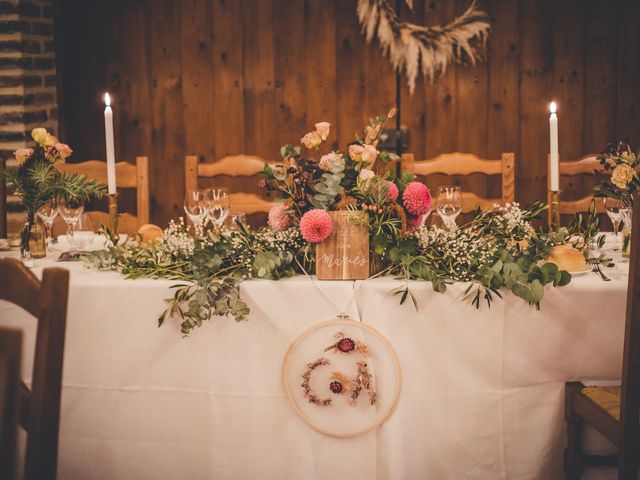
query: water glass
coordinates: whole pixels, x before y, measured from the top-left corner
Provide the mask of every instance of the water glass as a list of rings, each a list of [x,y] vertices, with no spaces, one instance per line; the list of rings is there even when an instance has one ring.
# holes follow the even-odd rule
[[[607,214],[612,223],[614,235],[614,246],[613,250],[615,251],[619,250],[619,243],[618,232],[621,224],[623,220],[623,216],[622,211],[623,209],[619,200],[610,198],[605,198],[604,203]]]
[[[67,240],[73,251],[87,251],[96,237],[92,222],[90,218],[89,214],[85,213],[80,215],[77,221],[72,225],[70,230],[67,234]]]
[[[246,214],[242,212],[229,212],[224,222],[224,227],[229,230],[235,231],[239,230],[239,224],[246,225],[247,223]]]
[[[461,213],[462,207],[462,194],[459,186],[439,186],[438,193],[436,200],[436,209],[443,221],[446,227],[451,231],[455,230],[456,226],[456,218]]]
[[[229,213],[230,205],[230,199],[226,188],[217,188],[209,188],[205,190],[205,198],[207,213],[207,218],[216,226],[221,227]]]
[[[73,235],[72,228],[79,220],[84,211],[84,203],[82,199],[66,196],[62,196],[58,198],[58,212],[67,225],[67,233]]]
[[[195,228],[201,228],[206,218],[207,213],[205,195],[204,191],[199,189],[189,189],[186,193],[184,201],[184,209]]]
[[[52,236],[52,226],[55,218],[58,214],[58,206],[56,197],[49,200],[38,209],[37,212],[38,217],[42,220],[45,226],[46,244],[48,248],[53,241]]]

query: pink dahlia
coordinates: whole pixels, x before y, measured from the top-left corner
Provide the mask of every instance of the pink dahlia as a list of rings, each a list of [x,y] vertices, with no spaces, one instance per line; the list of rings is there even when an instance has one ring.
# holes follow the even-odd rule
[[[409,213],[417,216],[419,215],[429,213],[431,206],[431,197],[429,189],[423,184],[419,182],[410,182],[405,188],[403,195],[404,206]]]
[[[305,213],[301,219],[300,224],[300,230],[304,239],[312,243],[319,243],[326,239],[332,233],[333,227],[331,218],[327,212],[321,209],[314,209]]]
[[[399,192],[398,188],[394,182],[388,181],[386,182],[387,188],[387,195],[388,199],[392,202],[394,202],[398,199],[399,193]]]
[[[271,208],[268,215],[268,220],[271,227],[274,231],[282,231],[286,229],[290,224],[290,218],[287,212],[285,205],[281,204],[280,205],[276,205]]]

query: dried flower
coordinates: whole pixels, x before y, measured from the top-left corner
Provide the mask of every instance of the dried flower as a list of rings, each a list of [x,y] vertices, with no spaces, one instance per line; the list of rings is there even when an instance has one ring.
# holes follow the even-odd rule
[[[333,230],[333,226],[331,218],[325,210],[319,209],[313,209],[304,214],[300,222],[300,231],[304,239],[311,243],[319,243],[329,237]]]

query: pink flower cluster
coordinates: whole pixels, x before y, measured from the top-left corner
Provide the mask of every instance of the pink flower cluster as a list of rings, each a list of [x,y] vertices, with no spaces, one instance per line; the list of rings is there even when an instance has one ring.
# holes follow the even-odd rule
[[[431,195],[429,189],[423,184],[415,181],[408,184],[405,188],[403,195],[403,200],[404,206],[409,213],[416,216],[427,214],[431,208]]]
[[[387,188],[387,196],[389,200],[389,201],[394,202],[398,199],[399,193],[399,192],[398,188],[394,182],[388,181],[386,182]]]
[[[333,230],[333,226],[331,218],[325,210],[319,209],[314,209],[305,213],[302,217],[300,223],[300,231],[304,239],[311,243],[319,243],[329,237]]]
[[[275,206],[270,209],[268,216],[268,220],[269,224],[274,231],[282,231],[286,229],[290,224],[291,219],[284,204],[280,204]]]

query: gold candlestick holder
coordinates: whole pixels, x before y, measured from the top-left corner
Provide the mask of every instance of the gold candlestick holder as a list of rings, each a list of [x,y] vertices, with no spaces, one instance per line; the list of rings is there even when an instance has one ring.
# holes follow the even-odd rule
[[[103,225],[102,228],[104,232],[107,237],[112,243],[115,247],[119,242],[118,227],[118,214],[117,199],[118,193],[108,194],[109,225],[108,227]]]
[[[548,216],[549,227],[549,231],[557,231],[560,227],[559,197],[560,192],[558,191],[549,190],[548,193],[549,215]]]

